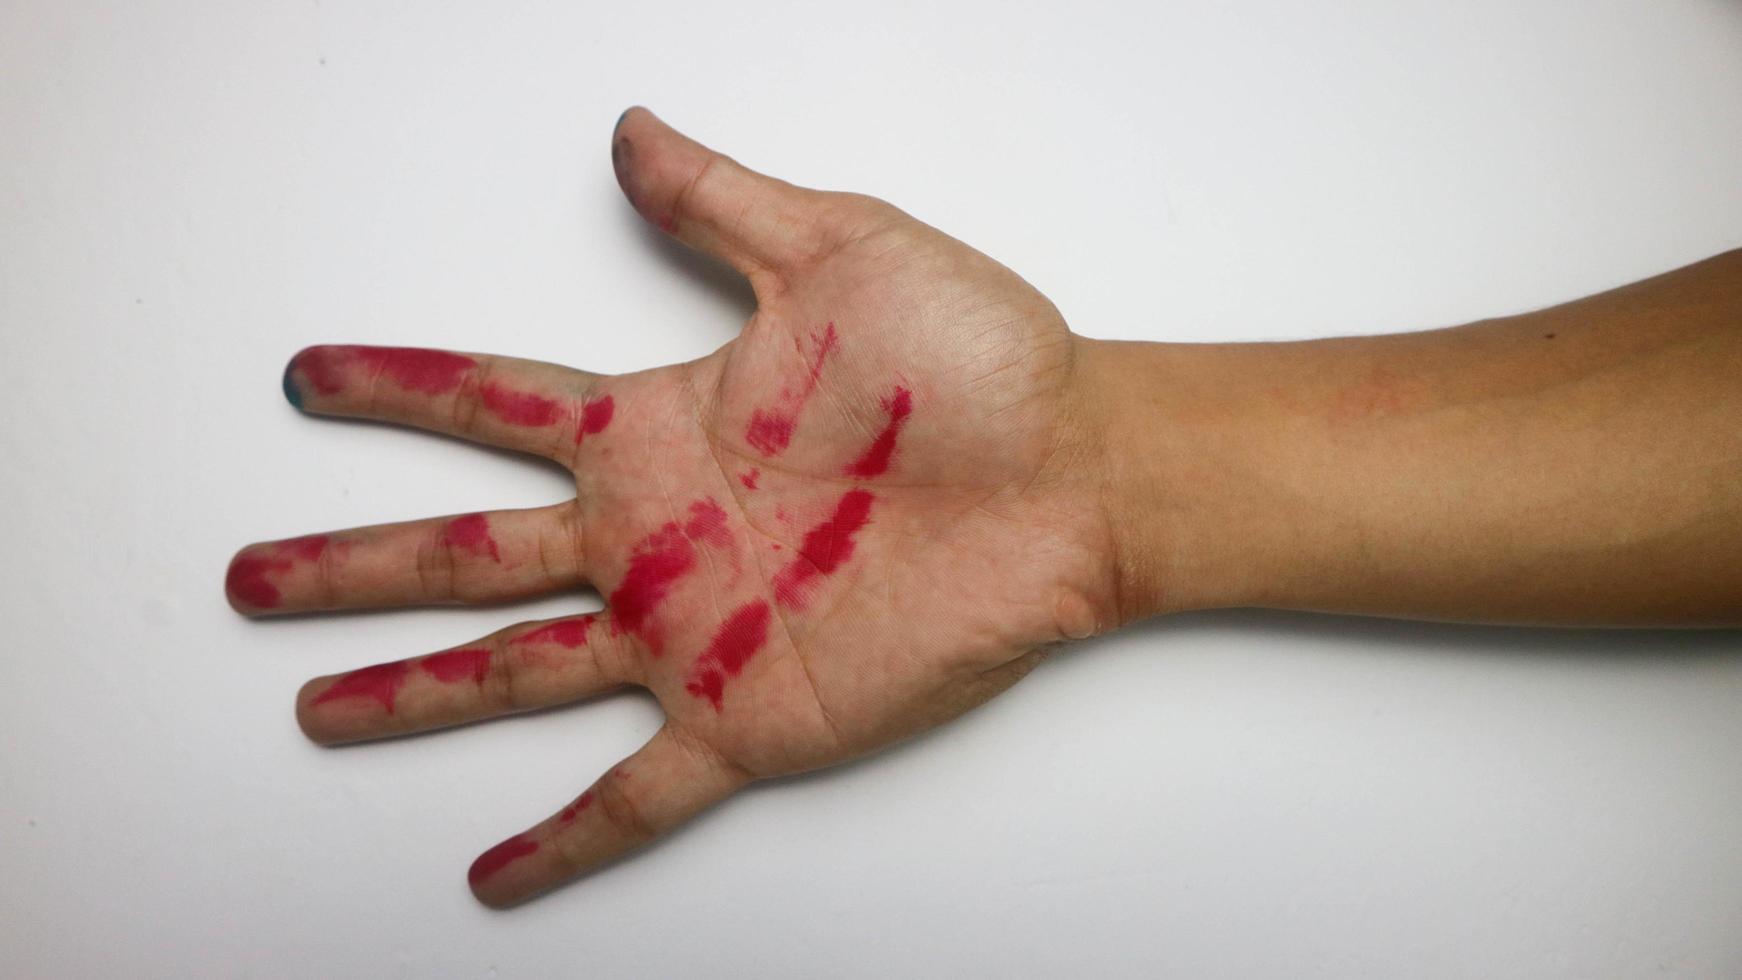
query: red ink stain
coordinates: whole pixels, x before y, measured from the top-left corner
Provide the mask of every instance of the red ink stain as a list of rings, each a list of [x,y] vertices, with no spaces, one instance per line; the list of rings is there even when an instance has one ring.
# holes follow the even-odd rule
[[[612,626],[614,633],[628,632],[642,637],[656,657],[661,649],[660,638],[651,621],[653,614],[676,582],[694,568],[696,558],[693,546],[676,523],[672,521],[634,546],[626,576],[608,600],[613,613]]]
[[[575,439],[576,444],[580,444],[586,435],[597,434],[607,428],[614,416],[614,398],[608,394],[599,398],[587,401],[583,406],[581,420]]]
[[[422,669],[442,683],[457,683],[469,678],[481,686],[489,674],[491,655],[489,649],[471,648],[454,650],[427,656],[421,663]]]
[[[404,660],[366,667],[343,675],[312,701],[315,706],[331,701],[358,698],[372,698],[378,701],[389,715],[393,713],[395,698],[409,671],[409,666]]]
[[[580,813],[588,809],[594,802],[594,794],[592,789],[584,792],[574,801],[557,814],[559,822],[565,825],[573,822]]]
[[[880,402],[889,416],[888,423],[861,457],[845,469],[846,476],[874,477],[882,474],[888,469],[900,431],[911,412],[911,396],[908,389],[897,387],[891,397]]]
[[[457,388],[467,371],[477,364],[472,358],[446,351],[412,348],[329,345],[308,348],[295,357],[292,367],[301,372],[320,394],[335,394],[345,387],[344,374],[348,364],[361,363],[375,375],[390,377],[400,388],[427,394],[441,394]]]
[[[675,234],[677,226],[677,221],[675,215],[668,215],[658,220],[658,225],[664,232]]]
[[[690,506],[691,519],[685,524],[685,532],[690,538],[700,540],[717,547],[729,547],[732,543],[732,538],[727,526],[728,516],[722,507],[711,497],[700,501],[693,502]]]
[[[785,606],[802,606],[804,585],[818,575],[830,575],[852,556],[855,547],[854,536],[868,522],[873,496],[863,489],[855,489],[846,493],[838,503],[833,515],[807,533],[795,558],[777,573],[774,582],[775,597]]]
[[[226,588],[228,593],[246,605],[256,608],[276,608],[281,598],[280,590],[267,577],[292,569],[297,560],[311,562],[320,558],[330,540],[324,535],[311,535],[263,546],[258,550],[270,552],[239,555],[232,563],[226,574]]]
[[[497,544],[490,533],[489,522],[486,515],[479,513],[454,518],[445,525],[440,536],[440,544],[462,550],[478,556],[488,555],[493,561],[501,562]]]
[[[519,858],[532,854],[539,849],[539,844],[524,835],[516,835],[490,848],[477,858],[468,871],[468,880],[471,885],[476,886]]]
[[[790,443],[798,416],[816,389],[826,359],[836,346],[838,339],[834,324],[830,321],[821,337],[813,337],[816,343],[816,351],[808,367],[806,380],[797,391],[783,390],[779,405],[768,408],[758,408],[753,411],[745,433],[745,441],[765,456],[776,456],[783,452]]]
[[[502,420],[514,425],[530,427],[543,427],[555,423],[561,417],[561,410],[556,400],[530,393],[516,391],[488,382],[479,392],[485,408]]]
[[[662,653],[661,638],[650,618],[675,583],[694,568],[696,559],[692,538],[717,547],[729,547],[733,542],[727,526],[728,515],[711,497],[690,504],[690,518],[680,527],[674,520],[638,542],[632,551],[628,572],[609,600],[613,614],[612,627],[614,634],[631,633],[641,637],[655,657]]]
[[[755,409],[745,434],[746,442],[766,456],[778,456],[789,445],[796,422],[792,415],[774,410]]]
[[[518,644],[522,643],[549,642],[571,649],[584,645],[587,641],[587,634],[596,618],[592,613],[575,618],[560,620],[516,637],[512,642]]]
[[[695,696],[708,698],[717,712],[722,709],[724,687],[727,680],[738,676],[748,662],[766,642],[770,613],[769,605],[759,598],[738,608],[717,630],[709,646],[698,658],[691,670],[686,690]]]
[[[740,474],[739,479],[743,486],[749,490],[758,490],[759,469],[754,468]]]

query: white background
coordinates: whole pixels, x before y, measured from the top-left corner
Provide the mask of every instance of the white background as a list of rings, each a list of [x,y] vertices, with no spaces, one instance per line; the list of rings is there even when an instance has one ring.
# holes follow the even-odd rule
[[[508,915],[475,905],[463,877],[476,852],[545,815],[657,728],[656,706],[635,696],[378,746],[320,751],[295,730],[290,699],[305,677],[457,643],[518,619],[585,608],[580,595],[513,610],[417,612],[251,624],[229,613],[220,590],[227,556],[248,540],[413,516],[552,502],[572,488],[559,471],[434,437],[299,417],[279,397],[282,362],[311,341],[360,341],[494,350],[616,372],[696,356],[727,340],[747,310],[744,290],[647,231],[617,195],[607,137],[620,110],[637,101],[747,163],[805,184],[878,193],[1006,262],[1049,294],[1081,333],[1198,340],[1304,337],[1427,327],[1548,305],[1742,245],[1742,5],[1721,0],[880,4],[175,3],[8,0],[0,7],[0,605],[0,975],[34,976],[1124,976],[1713,977],[1742,974],[1742,636],[1447,627],[1251,612],[1184,616],[1076,647],[970,718],[865,763],[754,789],[641,856]]]

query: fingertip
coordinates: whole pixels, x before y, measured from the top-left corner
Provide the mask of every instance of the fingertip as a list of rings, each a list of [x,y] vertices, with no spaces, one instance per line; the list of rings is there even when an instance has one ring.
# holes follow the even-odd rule
[[[296,365],[296,359],[294,358],[284,366],[281,382],[283,392],[287,401],[299,412],[304,410],[302,393],[294,376],[294,372]]]
[[[325,678],[315,678],[304,683],[297,693],[295,703],[295,717],[299,728],[310,741],[323,746],[331,744],[331,739],[321,730],[314,704],[315,700],[326,685]]]
[[[536,889],[527,887],[536,879],[527,878],[528,870],[520,861],[539,852],[541,845],[527,833],[515,835],[494,845],[477,856],[469,867],[467,874],[468,886],[477,900],[488,907],[499,910],[514,906],[536,893]]]
[[[260,581],[255,569],[258,558],[252,553],[258,546],[250,545],[241,549],[232,556],[226,568],[225,579],[225,598],[231,609],[243,617],[256,618],[266,615],[264,611],[276,597],[275,589],[269,597],[267,586]]]

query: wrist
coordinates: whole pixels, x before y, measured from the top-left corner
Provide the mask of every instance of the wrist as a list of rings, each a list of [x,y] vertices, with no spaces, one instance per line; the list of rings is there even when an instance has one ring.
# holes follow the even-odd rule
[[[1237,478],[1245,465],[1235,458],[1244,443],[1240,430],[1249,424],[1239,400],[1215,396],[1228,348],[1222,346],[1079,340],[1079,375],[1085,421],[1100,452],[1099,504],[1108,530],[1108,556],[1119,624],[1179,611],[1249,604],[1253,600],[1241,548],[1259,539],[1252,485]]]

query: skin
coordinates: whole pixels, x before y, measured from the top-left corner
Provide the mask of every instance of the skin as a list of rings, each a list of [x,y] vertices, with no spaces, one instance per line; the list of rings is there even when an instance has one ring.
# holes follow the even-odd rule
[[[801,189],[752,172],[634,108],[612,135],[617,178],[637,211],[673,235],[732,264],[753,284],[759,307],[736,339],[700,360],[617,377],[498,356],[312,347],[291,362],[285,392],[307,412],[400,422],[548,457],[574,470],[576,498],[547,508],[445,517],[247,546],[231,565],[229,599],[245,615],[513,599],[591,585],[608,601],[599,615],[518,625],[435,654],[307,683],[296,700],[302,729],[323,745],[390,736],[581,699],[631,683],[651,690],[667,714],[660,733],[547,819],[485,852],[469,876],[476,896],[491,906],[511,905],[627,853],[755,780],[832,765],[944,722],[1010,687],[1059,643],[1174,610],[1245,604],[1513,623],[1737,623],[1742,617],[1742,252],[1556,310],[1456,329],[1378,338],[1258,345],[1109,344],[1072,335],[1057,309],[1018,275],[874,198]]]

